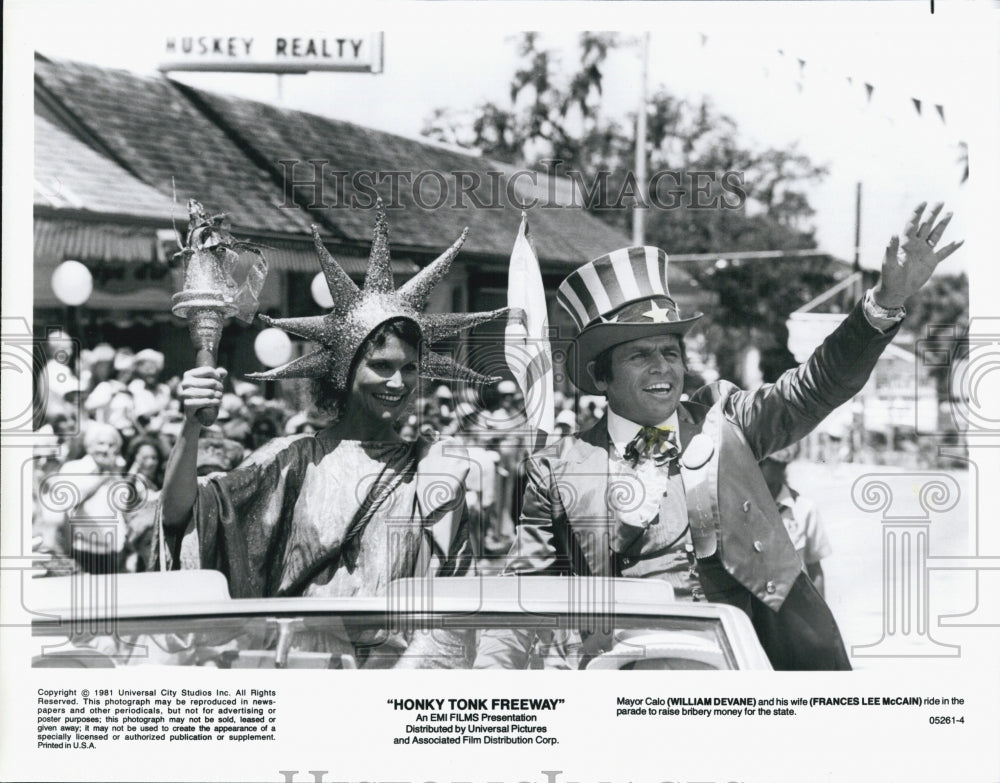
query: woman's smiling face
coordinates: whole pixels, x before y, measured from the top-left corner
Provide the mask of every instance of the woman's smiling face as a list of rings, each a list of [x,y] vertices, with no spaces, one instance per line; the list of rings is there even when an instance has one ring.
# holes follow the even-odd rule
[[[144,444],[136,451],[135,455],[134,462],[138,470],[145,475],[150,476],[154,476],[158,470],[160,461],[159,455],[155,447]]]
[[[373,422],[391,424],[404,412],[406,405],[418,382],[418,350],[391,332],[387,332],[383,345],[373,348],[369,354],[358,361],[354,373],[345,413],[350,417],[361,416]]]

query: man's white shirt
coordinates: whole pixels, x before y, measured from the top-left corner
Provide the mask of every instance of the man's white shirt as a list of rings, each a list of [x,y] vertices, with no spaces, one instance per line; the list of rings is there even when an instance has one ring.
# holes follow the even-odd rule
[[[657,466],[652,459],[642,460],[634,469],[623,457],[626,448],[643,427],[616,413],[608,407],[606,415],[609,437],[614,447],[614,454],[609,460],[609,477],[614,480],[629,482],[638,478],[638,489],[641,493],[641,499],[637,503],[623,502],[616,512],[616,517],[626,524],[646,527],[660,512],[660,501],[667,489],[668,473],[666,466]],[[679,418],[676,409],[673,414],[656,426],[661,429],[672,429],[673,433],[678,433]]]

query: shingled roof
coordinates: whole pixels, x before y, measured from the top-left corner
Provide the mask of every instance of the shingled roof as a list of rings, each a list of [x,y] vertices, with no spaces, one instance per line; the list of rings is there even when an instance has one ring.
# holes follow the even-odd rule
[[[34,205],[39,210],[74,210],[83,215],[102,215],[138,218],[161,222],[169,221],[173,215],[183,217],[183,210],[178,211],[171,199],[131,175],[118,165],[41,116],[34,117]]]
[[[505,184],[497,189],[493,184],[499,174],[504,183],[513,172],[510,167],[476,156],[334,119],[182,86],[182,90],[245,147],[260,165],[270,167],[278,180],[286,173],[278,161],[328,160],[325,195],[327,203],[342,199],[340,206],[312,210],[326,223],[348,240],[370,241],[371,219],[365,210],[342,206],[354,198],[370,201],[370,195],[353,187],[349,177],[336,184],[334,172],[371,172],[373,178],[380,173],[409,172],[412,181],[422,172],[440,172],[449,190],[443,207],[427,209],[438,200],[440,179],[432,174],[424,175],[423,205],[416,202],[411,185],[398,188],[396,200],[387,181],[374,187],[388,204],[394,199],[401,208],[390,213],[391,232],[409,247],[435,249],[451,242],[466,225],[472,230],[462,252],[507,257],[520,220],[520,206],[509,203]],[[563,199],[564,208],[532,209],[529,216],[537,253],[544,262],[574,265],[629,242],[623,234]],[[473,192],[485,208],[473,208],[471,197],[459,198],[456,172],[467,172],[481,183]],[[314,167],[303,163],[296,167],[296,180],[312,179]],[[315,201],[313,188],[301,189],[302,204]],[[544,179],[541,174],[537,187],[531,189],[545,191]],[[527,198],[523,186],[518,188],[520,200]]]
[[[125,71],[37,58],[36,63],[36,97],[47,115],[139,180],[168,197],[200,199],[210,211],[227,211],[236,229],[248,234],[277,236],[305,240],[311,223],[317,222],[333,244],[366,245],[371,241],[372,214],[358,207],[296,209],[280,208],[285,200],[280,160],[328,159],[328,171],[410,172],[412,178],[422,171],[443,173],[451,191],[445,207],[427,210],[414,203],[409,187],[400,189],[400,209],[390,209],[391,240],[397,253],[437,253],[452,242],[466,225],[471,231],[461,258],[489,256],[495,262],[508,258],[520,218],[520,207],[509,203],[502,187],[496,207],[456,209],[453,171],[471,171],[484,182],[476,192],[481,201],[491,202],[490,171],[509,178],[512,169],[480,157],[321,116],[199,90],[159,77],[141,76]],[[576,206],[529,210],[535,246],[543,265],[569,267],[629,242],[626,236]],[[429,177],[424,191],[429,202],[437,195],[435,177]],[[532,191],[547,190],[543,176]],[[301,180],[311,175],[310,169],[298,168]],[[388,187],[377,188],[388,201]],[[526,182],[517,187],[523,198]],[[336,190],[331,175],[330,194]],[[556,190],[565,193],[564,181]]]
[[[181,204],[196,196],[211,211],[226,211],[235,225],[245,230],[299,234],[309,231],[310,217],[299,210],[279,209],[283,195],[268,173],[259,169],[219,127],[201,113],[172,83],[161,77],[146,77],[120,70],[111,70],[83,64],[35,59],[36,97],[75,134],[92,142],[127,171],[168,197],[176,191]]]

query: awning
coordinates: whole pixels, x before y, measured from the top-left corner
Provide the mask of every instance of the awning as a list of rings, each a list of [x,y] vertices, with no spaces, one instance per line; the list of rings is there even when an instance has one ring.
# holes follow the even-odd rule
[[[311,241],[282,240],[271,238],[252,239],[261,245],[271,269],[310,274],[317,274],[320,270],[314,246]],[[331,249],[330,253],[342,268],[352,277],[363,278],[368,268],[368,257],[356,254],[356,251],[345,252]],[[405,259],[392,259],[391,264],[394,276],[404,278],[416,274],[420,268],[415,262]]]
[[[58,262],[69,259],[100,259],[107,262],[143,262],[157,260],[157,229],[153,227],[99,222],[83,222],[35,217],[34,223],[34,256],[36,260],[54,260]]]
[[[158,260],[158,235],[163,229],[147,226],[36,217],[34,221],[34,256],[36,261],[53,261],[57,263],[68,259],[109,262],[140,263]],[[263,245],[271,270],[314,274],[320,270],[312,241],[303,241],[245,236],[237,230],[235,235]],[[368,258],[353,251],[345,253],[335,249],[330,252],[346,272],[353,277],[362,278],[367,270]],[[415,262],[405,259],[392,259],[393,275],[404,278],[414,275],[420,268]]]

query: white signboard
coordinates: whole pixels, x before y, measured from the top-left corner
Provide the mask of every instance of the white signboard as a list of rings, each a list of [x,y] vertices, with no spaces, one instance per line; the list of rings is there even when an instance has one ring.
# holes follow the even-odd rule
[[[305,73],[311,71],[351,71],[381,73],[383,69],[383,54],[384,34],[380,32],[335,34],[324,36],[287,34],[239,35],[169,34],[163,40],[163,58],[159,71],[219,71],[281,73]]]
[[[804,362],[812,353],[834,330],[845,318],[845,314],[810,313],[792,312],[786,322],[788,333],[788,348],[798,362]]]

